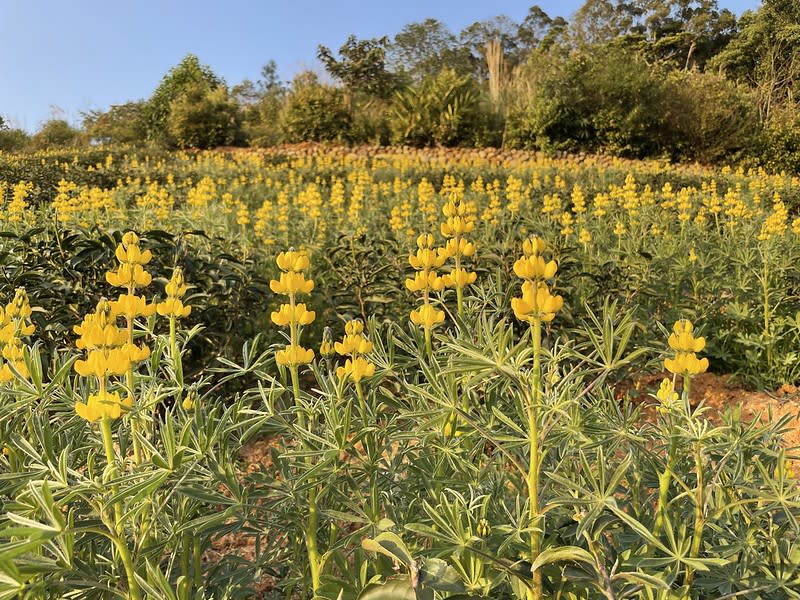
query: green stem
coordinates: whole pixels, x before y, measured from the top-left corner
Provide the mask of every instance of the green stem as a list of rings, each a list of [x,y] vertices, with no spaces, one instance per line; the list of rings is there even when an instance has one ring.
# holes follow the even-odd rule
[[[658,505],[656,509],[656,519],[653,531],[653,535],[657,538],[661,533],[667,517],[668,493],[674,467],[676,444],[677,438],[671,430],[670,435],[670,442],[665,469],[659,476],[659,494]]]
[[[170,324],[170,356],[172,360],[178,386],[178,390],[175,397],[176,404],[181,401],[183,386],[182,357],[178,350],[176,330],[176,318],[174,315],[169,318]]]
[[[300,391],[299,382],[298,365],[290,365],[289,369],[291,378],[294,398],[297,411],[297,418],[299,427],[302,429],[306,429],[305,421],[305,417],[300,400]]]
[[[318,591],[320,587],[320,557],[317,545],[318,519],[317,505],[316,501],[317,495],[317,488],[314,486],[309,489],[308,501],[309,505],[308,521],[305,536],[311,574],[313,596],[317,596]]]
[[[191,536],[187,530],[181,534],[181,548],[180,561],[181,575],[188,579],[190,575],[190,569],[192,549],[192,543]]]
[[[368,417],[367,406],[362,387],[360,381],[356,381],[355,386],[359,403],[359,405],[362,415],[362,420],[365,427]]]
[[[124,536],[124,532],[121,503],[117,501],[113,505],[114,515],[114,529],[112,537],[118,550],[119,556],[123,563],[129,587],[129,596],[131,600],[140,600],[141,596],[135,576],[132,559]],[[113,437],[110,418],[103,416],[100,423],[103,441],[108,466],[107,473],[108,479],[114,479],[117,475],[116,459],[113,444]],[[112,484],[111,489],[113,496],[118,494],[118,486]],[[101,393],[105,391],[105,381],[101,377]]]
[[[540,554],[542,534],[539,530],[541,517],[539,509],[539,497],[540,446],[537,410],[541,401],[541,322],[540,318],[534,318],[531,329],[533,338],[533,365],[531,399],[527,408],[530,450],[530,458],[527,484],[529,499],[529,518],[531,527],[537,529],[531,532],[530,545],[530,560],[532,564]],[[542,576],[540,568],[532,572],[533,585],[528,591],[528,600],[542,600]]]
[[[705,503],[705,485],[702,458],[702,444],[699,440],[694,443],[694,453],[696,476],[695,501],[695,508],[694,513],[695,519],[689,558],[695,559],[699,557],[702,541],[702,536],[705,523],[704,511]],[[692,586],[694,571],[692,568],[687,566],[685,575],[684,584],[688,587]]]
[[[772,342],[770,338],[770,319],[769,286],[769,271],[767,258],[765,256],[763,259],[762,288],[763,294],[763,329],[764,341],[766,348],[767,365],[770,369],[772,365]]]
[[[304,532],[311,575],[313,596],[317,596],[320,585],[320,565],[321,561],[317,543],[317,536],[319,524],[317,505],[317,486],[312,482],[308,495],[308,521]],[[295,404],[298,410],[297,415],[299,427],[306,429],[305,417],[301,408],[298,369],[297,365],[290,365],[290,370]],[[296,324],[292,321],[291,328],[291,342],[294,347],[296,343]],[[309,455],[305,460],[309,467],[312,459]],[[308,425],[308,429],[313,429],[313,419]],[[293,309],[294,307],[294,298],[290,296]]]
[[[432,355],[432,348],[431,331],[431,327],[425,327],[424,330],[426,354],[429,359]]]
[[[193,570],[194,586],[197,591],[203,588],[203,577],[201,557],[202,557],[202,547],[200,538],[196,536],[193,539]]]

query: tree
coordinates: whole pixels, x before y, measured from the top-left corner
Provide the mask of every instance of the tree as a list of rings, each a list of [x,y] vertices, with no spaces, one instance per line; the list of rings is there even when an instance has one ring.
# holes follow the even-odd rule
[[[537,49],[549,47],[560,37],[566,33],[569,24],[562,16],[552,18],[542,9],[537,4],[529,8],[529,12],[519,27],[517,36],[520,50],[527,53]]]
[[[91,141],[102,143],[135,143],[145,141],[146,135],[145,110],[146,106],[144,100],[117,105],[113,105],[106,111],[94,110],[83,114],[83,128]]]
[[[274,60],[270,60],[262,67],[260,79],[255,82],[246,79],[231,90],[231,97],[242,107],[243,119],[242,124],[244,136],[250,144],[258,146],[268,146],[277,144],[281,141],[280,114],[283,108],[287,91],[277,74],[277,66]]]
[[[28,145],[30,141],[30,136],[24,130],[17,128],[11,128],[7,127],[0,129],[0,151],[9,152],[17,152],[25,149]]]
[[[736,28],[736,17],[728,10],[719,10],[718,0],[587,0],[575,15],[572,27],[573,39],[580,44],[593,44],[623,41],[646,52],[655,60],[672,63],[686,69],[695,66],[701,66],[730,39]]]
[[[405,25],[395,37],[388,50],[389,61],[393,69],[403,74],[414,82],[420,82],[427,77],[435,77],[443,68],[450,68],[460,75],[471,73],[472,63],[469,53],[464,47],[459,45],[456,36],[442,23],[436,19],[429,18],[422,22]]]
[[[188,86],[170,103],[167,124],[170,143],[180,148],[208,148],[240,142],[241,116],[238,105],[230,98],[225,87],[219,86],[213,88],[202,81]]]
[[[52,148],[67,147],[72,147],[80,145],[82,138],[81,132],[73,127],[64,119],[51,119],[44,123],[37,133],[31,137],[29,147],[33,150],[40,150]]]
[[[416,85],[396,94],[393,109],[392,121],[393,137],[395,142],[417,146],[453,146],[470,142],[469,136],[476,128],[478,117],[478,98],[473,88],[473,83],[469,75],[459,76],[453,69],[444,69],[435,77],[431,77]]]
[[[386,50],[388,46],[388,37],[359,40],[354,35],[350,35],[339,50],[339,60],[334,56],[330,49],[322,45],[318,46],[318,57],[330,75],[342,82],[346,90],[349,103],[354,93],[386,99],[390,97],[395,88],[395,78],[386,70]]]
[[[508,17],[501,15],[488,20],[475,22],[464,29],[459,36],[460,45],[469,53],[476,77],[480,80],[486,80],[489,75],[487,67],[487,44],[497,42],[499,43],[499,48],[509,68],[513,68],[521,59],[519,35],[519,25]]]
[[[316,74],[307,71],[296,75],[282,112],[282,128],[287,141],[293,142],[312,141],[341,141],[347,139],[351,122],[351,114],[345,105],[344,96],[341,89],[331,85],[321,84]]]
[[[761,120],[768,120],[776,108],[796,107],[795,95],[800,77],[800,4],[795,0],[764,0],[763,5],[755,12],[748,11],[740,19],[739,32],[723,50],[711,61],[711,65],[735,80],[747,84],[755,90]]]
[[[209,66],[200,64],[199,60],[194,54],[187,54],[182,61],[167,73],[147,103],[145,118],[148,139],[164,143],[168,137],[167,124],[171,103],[189,88],[203,83],[211,90],[221,87],[226,87],[224,81],[215,74]]]

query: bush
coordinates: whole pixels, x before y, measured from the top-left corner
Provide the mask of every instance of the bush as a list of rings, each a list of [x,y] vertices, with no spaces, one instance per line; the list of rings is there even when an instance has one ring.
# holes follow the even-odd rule
[[[696,160],[706,163],[719,162],[738,158],[754,149],[759,132],[758,117],[754,100],[751,93],[718,75],[698,72],[672,72],[669,77],[664,98],[666,119],[665,140],[672,136],[671,142],[673,158],[680,160]]]
[[[474,89],[472,79],[468,76],[459,76],[451,69],[443,69],[437,76],[427,78],[418,85],[409,87],[395,95],[391,119],[392,137],[394,142],[416,146],[430,146],[434,145],[447,146],[465,145],[473,141],[472,134],[478,121],[479,109],[478,95]]]
[[[146,104],[142,101],[138,102],[129,102],[119,105],[113,105],[106,111],[92,111],[84,115],[83,126],[90,140],[95,143],[120,144],[143,142],[147,136],[145,116]]]
[[[30,139],[29,148],[34,151],[52,148],[75,147],[81,145],[83,138],[82,133],[78,130],[74,128],[66,121],[62,119],[51,119],[45,123],[39,131]]]
[[[209,148],[241,142],[241,115],[238,105],[230,99],[226,88],[221,86],[213,89],[204,84],[196,84],[188,87],[170,103],[170,108],[167,120],[167,127],[170,143],[180,148]]]
[[[758,156],[768,169],[776,171],[786,171],[792,173],[800,173],[800,112],[794,107],[787,106],[778,111],[774,111],[769,121],[765,124],[761,148]]]
[[[27,132],[21,129],[6,129],[0,128],[0,151],[11,152],[17,152],[22,150],[30,143],[30,137]]]
[[[333,86],[320,83],[316,74],[308,71],[298,75],[293,82],[282,115],[282,127],[286,140],[290,142],[317,141],[342,141],[349,139],[352,117],[346,107],[342,90]]]

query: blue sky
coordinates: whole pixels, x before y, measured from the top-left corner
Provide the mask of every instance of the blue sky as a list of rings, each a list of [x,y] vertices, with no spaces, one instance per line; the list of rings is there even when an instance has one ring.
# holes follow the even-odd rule
[[[507,0],[499,2],[475,0],[351,0],[329,1],[291,0],[230,0],[226,2],[205,0],[0,0],[0,113],[14,125],[34,132],[44,120],[56,116],[78,124],[81,110],[105,109],[111,104],[149,97],[165,73],[188,53],[193,53],[231,85],[246,78],[257,79],[262,65],[273,58],[277,63],[282,80],[305,68],[319,68],[315,58],[318,43],[337,49],[351,32],[363,38],[395,35],[405,24],[436,17],[456,32],[476,21],[504,14],[520,22],[532,4],[539,4],[549,15],[569,17],[584,0]],[[719,5],[738,13],[759,6],[760,0],[719,0]]]

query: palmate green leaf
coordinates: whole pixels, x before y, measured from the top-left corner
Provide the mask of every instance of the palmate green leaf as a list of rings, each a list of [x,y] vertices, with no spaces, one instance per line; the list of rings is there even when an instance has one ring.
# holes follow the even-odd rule
[[[384,584],[376,583],[372,583],[365,587],[359,595],[357,600],[433,600],[434,596],[433,590],[424,588],[415,590],[408,578],[390,578]]]
[[[611,582],[621,580],[630,582],[634,584],[638,584],[649,587],[665,590],[670,588],[669,584],[656,576],[640,572],[622,572],[611,575]]]
[[[153,495],[155,491],[159,489],[163,483],[172,473],[168,470],[161,469],[145,475],[137,473],[114,480],[115,484],[119,485],[119,492],[108,498],[105,504],[105,509],[110,509],[116,503],[122,501],[130,505],[135,505],[144,498]]]
[[[382,532],[373,539],[366,539],[362,541],[362,548],[368,551],[382,554],[404,565],[406,568],[411,569],[415,562],[410,552],[400,537],[392,532]]]
[[[464,592],[465,588],[457,571],[443,560],[436,558],[427,558],[419,570],[418,575],[419,583],[440,592]]]
[[[548,548],[541,552],[531,566],[531,571],[537,570],[543,566],[551,563],[568,561],[579,562],[583,562],[591,565],[595,565],[595,558],[587,551],[579,547],[571,546],[561,546],[563,547]]]
[[[20,556],[36,551],[53,538],[57,534],[45,534],[40,531],[34,530],[30,528],[11,528],[10,530],[14,536],[21,539],[0,543],[0,561],[11,561]],[[5,529],[0,532],[0,537],[7,538]]]

